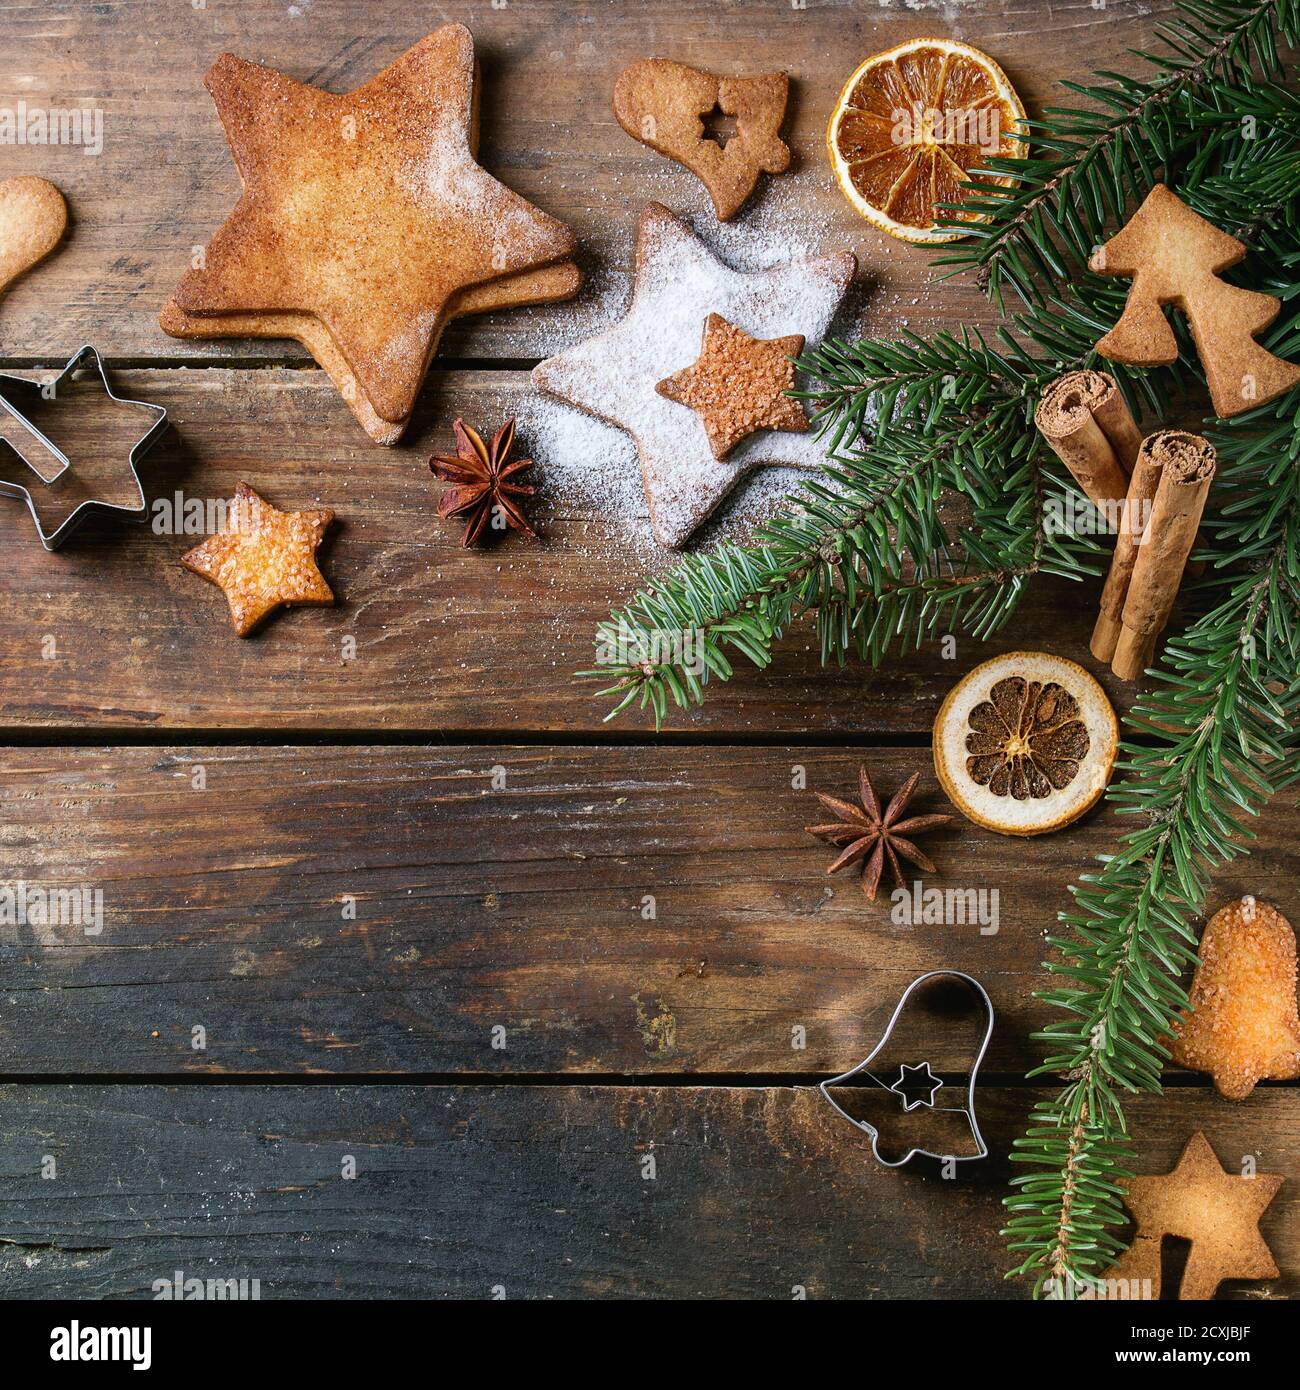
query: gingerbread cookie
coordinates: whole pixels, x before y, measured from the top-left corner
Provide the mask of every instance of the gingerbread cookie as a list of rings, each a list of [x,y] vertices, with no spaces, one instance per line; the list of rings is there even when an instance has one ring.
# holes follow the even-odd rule
[[[396,423],[380,418],[324,325],[311,314],[233,314],[204,317],[187,314],[171,299],[160,314],[160,326],[171,336],[184,339],[207,338],[293,338],[301,343],[330,377],[361,426],[376,443],[396,445],[409,423],[409,415]],[[581,287],[581,272],[569,261],[462,291],[454,296],[430,345],[431,353],[435,350],[444,325],[457,318],[511,308],[570,299]]]
[[[787,104],[788,78],[783,72],[748,78],[722,77],[669,60],[651,59],[635,63],[619,74],[612,103],[618,121],[630,136],[682,164],[699,178],[709,192],[719,221],[730,221],[755,188],[760,172],[778,174],[788,168],[792,154],[779,135]],[[736,133],[723,144],[706,136],[704,121],[715,109],[736,120]]]
[[[1098,352],[1115,361],[1142,366],[1169,365],[1178,359],[1177,342],[1161,306],[1175,303],[1187,316],[1217,415],[1234,416],[1280,396],[1300,382],[1300,367],[1272,355],[1253,339],[1277,317],[1281,303],[1276,297],[1236,287],[1219,278],[1222,271],[1238,263],[1245,255],[1245,246],[1198,215],[1164,185],[1156,185],[1121,231],[1092,255],[1088,266],[1102,275],[1131,277],[1133,281],[1121,319],[1097,344]]]
[[[454,23],[432,33],[368,83],[345,96],[328,93],[225,54],[206,78],[246,187],[239,203],[206,250],[202,265],[185,274],[173,298],[186,316],[308,314],[321,322],[369,407],[379,418],[397,426],[407,421],[451,303],[464,290],[566,261],[575,246],[572,232],[497,182],[475,162],[471,148],[475,90],[473,42],[468,30]]]
[[[1138,1227],[1130,1249],[1102,1276],[1106,1280],[1135,1281],[1145,1297],[1161,1298],[1161,1243],[1166,1234],[1192,1242],[1177,1297],[1182,1300],[1210,1299],[1225,1279],[1274,1279],[1280,1273],[1258,1228],[1260,1217],[1285,1179],[1279,1174],[1255,1173],[1249,1176],[1230,1174],[1223,1169],[1204,1134],[1197,1131],[1189,1141],[1175,1169],[1166,1175],[1131,1178],[1124,1199]]]
[[[798,334],[771,340],[758,340],[725,320],[721,315],[711,313],[706,320],[700,358],[690,367],[656,384],[657,392],[698,412],[715,458],[724,458],[738,443],[760,429],[805,432],[809,423],[801,405],[785,393],[794,389],[796,366],[793,360],[803,351],[804,337]]]
[[[19,176],[0,182],[0,295],[16,279],[51,253],[63,237],[67,224],[67,206],[61,193],[52,183],[34,176]]]
[[[801,336],[813,344],[822,339],[854,275],[857,259],[849,253],[790,262],[754,274],[734,271],[716,259],[693,232],[662,206],[651,203],[641,216],[636,255],[634,293],[628,313],[615,327],[536,366],[532,379],[539,388],[627,431],[636,441],[654,533],[661,545],[680,547],[740,478],[760,464],[781,464],[817,470],[825,464],[824,446],[811,434],[762,431],[740,441],[723,460],[715,457],[702,416],[659,393],[657,386],[699,359],[701,331],[713,313],[757,340]]]
[[[1300,1078],[1300,1018],[1297,1014],[1297,950],[1295,933],[1285,918],[1273,907],[1248,896],[1216,912],[1203,932],[1189,1006],[1172,1041],[1172,1060],[1192,1070],[1210,1074],[1219,1093],[1232,1101],[1246,1098],[1260,1079],[1289,1080]]]
[[[246,638],[280,606],[328,606],[335,598],[319,569],[314,556],[336,514],[328,509],[305,512],[282,512],[267,502],[248,485],[240,481],[225,528],[182,556],[182,565],[220,587],[226,593],[236,634]]]

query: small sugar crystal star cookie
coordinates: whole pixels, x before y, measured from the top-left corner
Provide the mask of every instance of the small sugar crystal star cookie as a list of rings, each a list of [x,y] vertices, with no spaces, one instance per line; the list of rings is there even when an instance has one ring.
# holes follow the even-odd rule
[[[642,214],[638,237],[632,303],[625,317],[611,329],[537,365],[532,380],[541,389],[629,432],[637,444],[653,531],[660,545],[681,547],[739,479],[762,463],[816,469],[825,464],[825,448],[812,434],[762,428],[739,439],[723,459],[715,454],[704,414],[660,393],[659,385],[701,362],[700,333],[711,314],[760,344],[798,337],[815,344],[823,338],[857,268],[851,252],[792,261],[757,273],[736,272],[714,257],[694,233],[662,206],[651,203]]]
[[[1280,1272],[1259,1230],[1258,1221],[1285,1179],[1279,1174],[1258,1173],[1248,1176],[1225,1172],[1203,1132],[1194,1133],[1174,1170],[1166,1175],[1133,1177],[1123,1198],[1138,1226],[1131,1248],[1102,1276],[1107,1280],[1132,1280],[1151,1285],[1134,1296],[1158,1299],[1161,1295],[1161,1242],[1166,1235],[1191,1241],[1178,1295],[1181,1300],[1210,1299],[1224,1280],[1277,1278]]]
[[[700,358],[690,367],[656,384],[658,393],[693,409],[700,415],[715,458],[724,458],[738,442],[760,429],[805,432],[809,423],[801,405],[786,394],[795,387],[795,365],[793,361],[803,350],[804,336],[797,334],[771,340],[759,340],[732,325],[720,315],[711,313],[706,320]]]
[[[314,556],[336,514],[328,509],[304,512],[283,512],[267,502],[248,485],[240,481],[225,529],[182,556],[182,565],[220,587],[226,593],[237,636],[247,637],[280,606],[329,606],[335,598],[319,569]]]

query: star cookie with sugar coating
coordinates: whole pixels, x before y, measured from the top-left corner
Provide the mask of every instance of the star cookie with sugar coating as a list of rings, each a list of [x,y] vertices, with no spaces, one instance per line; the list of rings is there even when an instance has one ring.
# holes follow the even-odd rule
[[[700,357],[692,366],[657,384],[657,392],[700,413],[714,456],[723,459],[738,442],[761,429],[805,432],[809,425],[801,403],[787,395],[796,385],[794,360],[803,349],[804,338],[798,334],[771,340],[758,340],[716,314],[708,315]]]
[[[248,485],[240,481],[225,529],[183,555],[182,565],[220,587],[226,594],[237,636],[247,637],[280,606],[328,606],[335,598],[319,569],[314,556],[334,518],[334,511],[283,512],[267,502]]]
[[[758,431],[739,441],[722,460],[715,456],[702,414],[658,392],[659,384],[691,367],[700,357],[701,336],[712,314],[754,339],[767,340],[800,336],[812,344],[822,340],[857,268],[852,253],[807,258],[751,273],[735,271],[718,260],[685,224],[654,202],[641,214],[632,301],[626,316],[612,328],[537,365],[532,377],[540,389],[627,431],[636,441],[654,536],[662,545],[680,548],[741,477],[762,464],[818,469],[826,462],[824,448],[811,433]]]

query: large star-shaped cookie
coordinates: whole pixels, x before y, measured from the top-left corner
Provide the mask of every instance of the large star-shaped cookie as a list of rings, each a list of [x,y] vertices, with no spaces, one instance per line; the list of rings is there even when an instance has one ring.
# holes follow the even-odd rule
[[[334,595],[319,569],[314,556],[335,514],[328,509],[305,512],[281,512],[245,483],[239,482],[226,527],[181,557],[185,567],[220,587],[227,597],[235,630],[240,637],[248,636],[279,607],[290,605],[326,606],[334,603]]]
[[[1279,1271],[1258,1228],[1260,1217],[1284,1181],[1281,1174],[1257,1173],[1249,1177],[1225,1172],[1203,1132],[1196,1132],[1189,1141],[1175,1169],[1166,1175],[1131,1178],[1124,1199],[1138,1227],[1130,1249],[1106,1272],[1105,1279],[1151,1280],[1150,1298],[1161,1298],[1161,1239],[1168,1234],[1191,1242],[1178,1296],[1182,1300],[1212,1299],[1220,1283],[1229,1279],[1262,1279],[1278,1277]]]
[[[160,325],[169,335],[180,338],[292,338],[300,342],[328,375],[366,433],[379,444],[396,445],[409,423],[409,415],[398,421],[385,420],[375,410],[323,323],[311,314],[286,312],[210,315],[186,314],[173,299],[167,302],[160,315]],[[463,316],[571,298],[581,286],[581,274],[572,262],[566,261],[461,291],[450,301],[428,349],[431,357],[445,323]]]
[[[628,431],[637,443],[654,534],[662,545],[680,547],[741,476],[763,463],[815,468],[826,462],[824,448],[810,434],[758,433],[746,438],[722,460],[715,458],[700,414],[658,393],[656,385],[695,363],[708,316],[715,313],[756,339],[772,339],[801,334],[810,344],[821,340],[857,268],[852,253],[793,261],[755,274],[734,271],[715,258],[693,232],[663,207],[652,202],[642,214],[636,255],[634,292],[629,312],[617,326],[536,366],[532,379],[540,388]]]
[[[574,249],[573,233],[495,180],[475,162],[471,149],[474,79],[473,39],[465,27],[452,23],[427,36],[364,86],[348,94],[330,94],[228,54],[220,57],[206,78],[244,184],[243,196],[204,253],[203,265],[186,273],[175,293],[175,303],[185,314],[307,313],[320,319],[378,416],[397,423],[409,416],[447,307],[460,291],[562,260]]]

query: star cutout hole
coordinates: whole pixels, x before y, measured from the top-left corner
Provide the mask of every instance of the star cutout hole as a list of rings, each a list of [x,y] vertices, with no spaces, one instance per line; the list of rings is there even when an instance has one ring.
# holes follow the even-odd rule
[[[711,110],[702,115],[702,139],[717,144],[724,152],[729,142],[738,135],[738,123],[737,118],[726,113],[715,103]]]
[[[923,1061],[919,1066],[901,1065],[898,1079],[888,1088],[902,1098],[905,1113],[922,1106],[933,1108],[934,1095],[943,1083],[931,1073],[928,1061]]]

